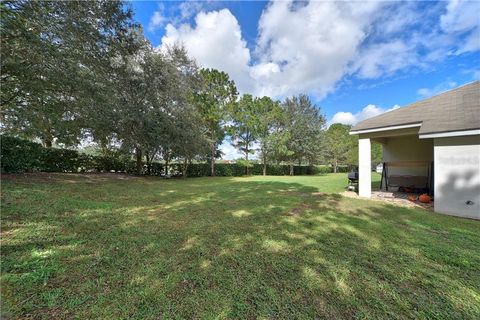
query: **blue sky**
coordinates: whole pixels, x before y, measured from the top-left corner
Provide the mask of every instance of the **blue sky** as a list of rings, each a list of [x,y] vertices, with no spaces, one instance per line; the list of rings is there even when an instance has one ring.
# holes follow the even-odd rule
[[[330,121],[351,124],[480,78],[480,18],[480,1],[444,1],[384,2],[376,1],[364,2],[328,1],[296,2],[288,1],[272,2],[250,1],[165,2],[137,1],[131,3],[136,19],[143,25],[146,36],[156,48],[181,41],[201,66],[216,68],[228,72],[241,92],[280,99],[294,94],[307,93]],[[237,157],[232,148],[224,144],[227,159]]]

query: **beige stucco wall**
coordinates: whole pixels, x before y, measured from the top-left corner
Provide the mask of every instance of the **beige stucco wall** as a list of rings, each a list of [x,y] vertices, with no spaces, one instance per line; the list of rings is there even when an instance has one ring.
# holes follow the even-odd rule
[[[400,161],[425,161],[429,163],[433,162],[433,139],[419,139],[417,135],[408,135],[410,136],[391,137],[387,138],[382,144],[383,152],[383,162]],[[402,175],[423,176],[427,176],[428,172],[428,163],[424,166],[412,167],[388,167],[388,175]]]
[[[383,146],[383,156],[385,161],[433,161],[433,139],[419,139],[417,135],[413,136],[392,137],[387,139]]]
[[[434,139],[435,179],[435,196],[434,207],[436,212],[466,217],[480,219],[480,135],[474,136],[443,138],[438,138]],[[473,204],[467,204],[467,200],[473,202]]]

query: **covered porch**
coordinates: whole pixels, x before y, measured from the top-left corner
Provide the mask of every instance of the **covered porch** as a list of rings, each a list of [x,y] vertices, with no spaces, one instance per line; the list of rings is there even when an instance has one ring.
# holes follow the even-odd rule
[[[372,198],[371,175],[371,142],[381,143],[383,147],[383,162],[385,165],[381,185],[382,192],[393,192],[405,191],[409,193],[428,193],[434,197],[434,212],[476,219],[480,218],[480,80],[432,97],[360,122],[353,127],[349,134],[359,135],[359,196]]]
[[[406,198],[405,194],[414,193],[428,193],[433,195],[433,181],[434,177],[433,170],[434,148],[433,139],[420,139],[418,134],[419,124],[412,124],[398,128],[390,128],[386,130],[359,133],[359,184],[358,188],[359,196],[370,198],[372,197],[371,164],[371,146],[372,142],[381,143],[383,151],[383,158],[382,163],[383,167],[381,180],[379,190],[376,190],[375,197],[394,198]]]

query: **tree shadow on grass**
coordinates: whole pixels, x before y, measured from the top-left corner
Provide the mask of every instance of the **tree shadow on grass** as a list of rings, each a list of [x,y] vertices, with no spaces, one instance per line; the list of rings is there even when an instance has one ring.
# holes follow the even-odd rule
[[[154,318],[161,317],[200,318],[207,317],[240,318],[337,318],[370,317],[412,318],[423,317],[468,318],[478,315],[476,292],[480,289],[478,274],[480,261],[476,245],[480,239],[474,231],[478,224],[417,210],[346,198],[336,194],[320,194],[316,188],[285,182],[245,181],[235,178],[154,183],[142,181],[119,186],[117,182],[84,191],[82,183],[65,186],[64,195],[73,194],[81,200],[70,203],[54,198],[46,199],[47,207],[14,214],[10,207],[6,217],[23,224],[2,249],[3,266],[11,304],[19,306],[11,311],[23,316],[30,314],[53,316]],[[46,278],[22,284],[21,279],[39,265],[28,266],[30,261],[44,261],[46,265],[59,266]]]

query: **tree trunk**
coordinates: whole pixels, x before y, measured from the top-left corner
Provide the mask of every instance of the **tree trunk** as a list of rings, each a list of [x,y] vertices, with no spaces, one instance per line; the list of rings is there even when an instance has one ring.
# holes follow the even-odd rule
[[[142,174],[142,150],[138,147],[136,147],[136,170],[138,175]]]
[[[52,139],[50,138],[45,138],[43,141],[45,147],[47,148],[51,148],[52,146]]]
[[[212,144],[211,157],[211,177],[215,177],[215,161],[216,147],[216,143]]]
[[[338,162],[336,158],[334,161],[334,173],[337,173],[338,167]]]
[[[187,175],[188,163],[188,159],[185,157],[184,159],[182,176],[183,179],[186,179]]]
[[[145,154],[146,161],[147,167],[147,174],[150,175],[151,175],[151,160],[149,154],[150,153],[146,151]]]
[[[267,166],[266,161],[266,157],[264,154],[262,158],[263,162],[263,176],[266,176]]]
[[[247,144],[246,151],[246,174],[248,177],[249,173],[249,166],[248,159],[249,161],[248,155],[249,153],[248,146]]]
[[[107,156],[109,154],[108,150],[109,152],[107,145],[107,143],[103,142],[101,142],[100,145],[101,149],[101,153],[103,156]]]
[[[168,153],[167,153],[164,159],[165,159],[165,176],[169,175],[168,174],[169,164],[169,157]]]
[[[294,166],[292,162],[290,165],[290,176],[293,176],[294,174]]]

